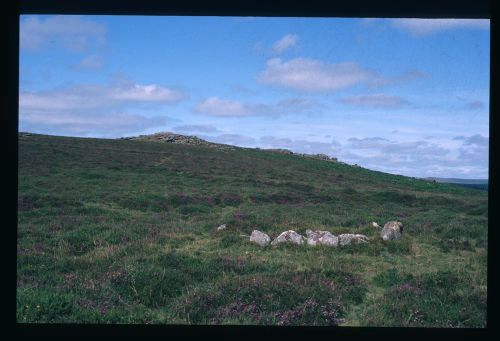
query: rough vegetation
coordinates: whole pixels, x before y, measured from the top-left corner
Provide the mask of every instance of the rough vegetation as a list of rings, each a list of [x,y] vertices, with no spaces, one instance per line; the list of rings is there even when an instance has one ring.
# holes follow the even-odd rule
[[[241,148],[221,150],[207,146],[143,141],[55,137],[32,134],[19,139],[19,169],[17,267],[17,322],[91,323],[222,324],[456,327],[484,327],[486,322],[487,217],[488,211],[487,193],[475,190],[372,171],[335,162],[328,162],[288,154]],[[264,231],[273,241],[282,231],[292,230],[306,236],[306,230],[328,232],[336,236],[350,233],[367,235],[371,241],[342,247],[296,245],[285,243],[271,247],[262,247],[248,240],[253,230]],[[384,224],[389,221],[401,221],[405,230],[400,239],[384,241],[372,221]],[[226,223],[226,229],[216,229]]]

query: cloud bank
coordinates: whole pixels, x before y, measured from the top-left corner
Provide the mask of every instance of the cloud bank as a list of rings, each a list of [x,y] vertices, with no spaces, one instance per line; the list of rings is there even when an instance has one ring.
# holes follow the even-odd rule
[[[113,136],[120,134],[134,132],[166,123],[169,119],[165,117],[148,117],[141,114],[130,113],[134,108],[146,105],[153,106],[175,104],[188,96],[184,93],[155,84],[143,85],[130,82],[121,82],[107,85],[82,85],[66,87],[43,91],[21,91],[19,95],[19,117],[21,129],[36,132],[45,132],[83,136],[91,134],[95,136]]]
[[[154,84],[143,85],[126,82],[128,83],[105,85],[82,85],[67,87],[44,91],[21,91],[19,97],[19,106],[21,112],[28,111],[34,111],[39,112],[43,111],[64,110],[77,110],[116,107],[121,107],[127,104],[154,103],[171,104],[176,103],[186,98],[184,93]]]
[[[211,97],[201,101],[195,106],[194,110],[197,112],[213,116],[228,117],[234,117],[257,116],[261,115],[266,116],[279,116],[285,114],[291,114],[302,113],[309,109],[316,107],[316,103],[310,100],[299,98],[293,98],[282,100],[273,104],[251,103],[246,103],[234,100],[221,99],[217,97]]]
[[[347,62],[332,64],[309,58],[297,58],[285,61],[279,58],[272,58],[267,61],[265,69],[258,75],[257,79],[262,83],[270,85],[275,85],[296,90],[308,92],[331,92],[336,91],[354,86],[358,84],[363,84],[373,88],[409,82],[427,76],[424,72],[415,71],[407,72],[401,75],[393,77],[387,77],[365,68],[354,62]]]
[[[351,163],[357,163],[367,168],[397,174],[404,174],[408,176],[429,177],[436,176],[441,178],[445,174],[449,177],[478,178],[488,178],[488,138],[477,134],[468,137],[458,136],[452,139],[433,139],[433,143],[427,140],[407,141],[395,141],[380,137],[356,138],[351,138],[342,147],[341,158]]]
[[[364,69],[357,64],[352,62],[341,63],[337,64],[329,64],[317,60],[305,58],[298,58],[287,61],[283,61],[278,58],[274,58],[267,61],[266,69],[258,76],[259,81],[266,84],[277,85],[298,90],[307,91],[333,91],[349,87],[364,81],[368,80],[374,76],[370,71]]]
[[[90,112],[83,114],[79,112],[54,111],[44,114],[27,111],[20,116],[20,131],[26,131],[45,134],[57,135],[80,136],[107,137],[119,137],[128,134],[134,134],[142,131],[148,128],[152,128],[163,125],[171,121],[168,117],[157,116],[155,117],[147,117],[143,115],[120,112],[107,112],[105,116],[102,113]]]
[[[217,127],[211,125],[193,124],[186,124],[184,125],[180,125],[173,128],[176,131],[190,133],[190,132],[194,132],[211,133],[220,132],[220,130],[216,128]]]

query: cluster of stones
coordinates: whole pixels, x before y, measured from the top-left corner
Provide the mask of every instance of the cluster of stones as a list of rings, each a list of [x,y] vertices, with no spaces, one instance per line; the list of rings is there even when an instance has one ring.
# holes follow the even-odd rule
[[[176,144],[199,145],[207,146],[211,147],[215,147],[219,149],[234,149],[233,146],[214,143],[209,142],[199,138],[195,136],[190,136],[172,133],[170,132],[162,132],[149,135],[141,135],[134,137],[123,137],[120,139],[129,140],[133,140],[150,141],[168,143]]]
[[[255,229],[250,236],[250,241],[255,243],[261,246],[265,246],[269,244],[274,246],[283,243],[289,243],[299,245],[306,244],[312,246],[320,245],[335,246],[344,246],[353,243],[368,242],[369,238],[367,236],[360,234],[343,234],[336,236],[327,231],[316,231],[306,230],[307,237],[305,237],[292,230],[289,230],[282,233],[272,241],[268,235]]]
[[[149,135],[141,135],[134,137],[124,137],[121,139],[132,140],[142,140],[162,142],[168,143],[181,144],[202,145],[207,143],[203,140],[195,136],[188,136],[167,132],[161,132]]]
[[[317,159],[327,161],[337,162],[338,160],[337,158],[328,156],[329,155],[323,154],[311,154],[299,153],[295,153],[287,149],[265,149],[268,151],[283,154],[295,155],[303,157]]]
[[[333,246],[345,246],[354,243],[365,243],[369,241],[368,237],[362,234],[341,234],[336,236],[327,231],[314,231],[307,229],[305,237],[294,231],[290,230],[283,232],[272,241],[270,237],[267,234],[257,230],[253,231],[250,237],[250,241],[262,246],[273,245],[277,245],[283,243],[290,243],[298,245],[306,244],[312,246],[320,245]],[[381,238],[385,241],[399,239],[402,234],[402,222],[391,221],[384,225],[380,233]],[[371,224],[377,228],[381,227],[375,222]]]

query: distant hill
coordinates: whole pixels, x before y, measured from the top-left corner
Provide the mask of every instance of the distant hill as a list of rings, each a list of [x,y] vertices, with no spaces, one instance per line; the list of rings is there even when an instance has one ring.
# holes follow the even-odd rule
[[[427,177],[426,180],[435,180],[436,182],[445,183],[466,184],[488,184],[488,179],[470,179],[450,178],[449,178]]]
[[[445,178],[429,177],[424,179],[427,179],[425,180],[435,181],[439,183],[445,183],[457,185],[465,187],[487,191],[488,189],[488,179],[471,179],[449,178]]]

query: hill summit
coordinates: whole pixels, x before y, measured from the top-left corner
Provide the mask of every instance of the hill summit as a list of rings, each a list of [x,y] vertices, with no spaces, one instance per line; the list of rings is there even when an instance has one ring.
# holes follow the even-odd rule
[[[207,141],[196,136],[183,135],[170,132],[159,132],[153,134],[145,135],[141,135],[133,137],[122,137],[119,139],[129,140],[150,141],[167,143],[191,145],[201,145],[215,148],[221,150],[231,150],[240,149],[244,148],[231,145],[216,143]],[[338,162],[337,158],[328,156],[328,155],[319,153],[315,154],[297,153],[291,151],[287,149],[280,148],[264,149],[264,150],[275,153],[294,155],[328,161]],[[254,149],[260,149],[259,147]]]
[[[209,142],[205,140],[201,139],[196,136],[188,136],[174,133],[170,132],[160,132],[152,134],[146,135],[141,135],[134,137],[123,137],[119,139],[131,140],[148,141],[168,143],[178,144],[197,145],[201,145],[213,147],[217,147],[219,149],[233,149],[236,147],[228,145]]]

